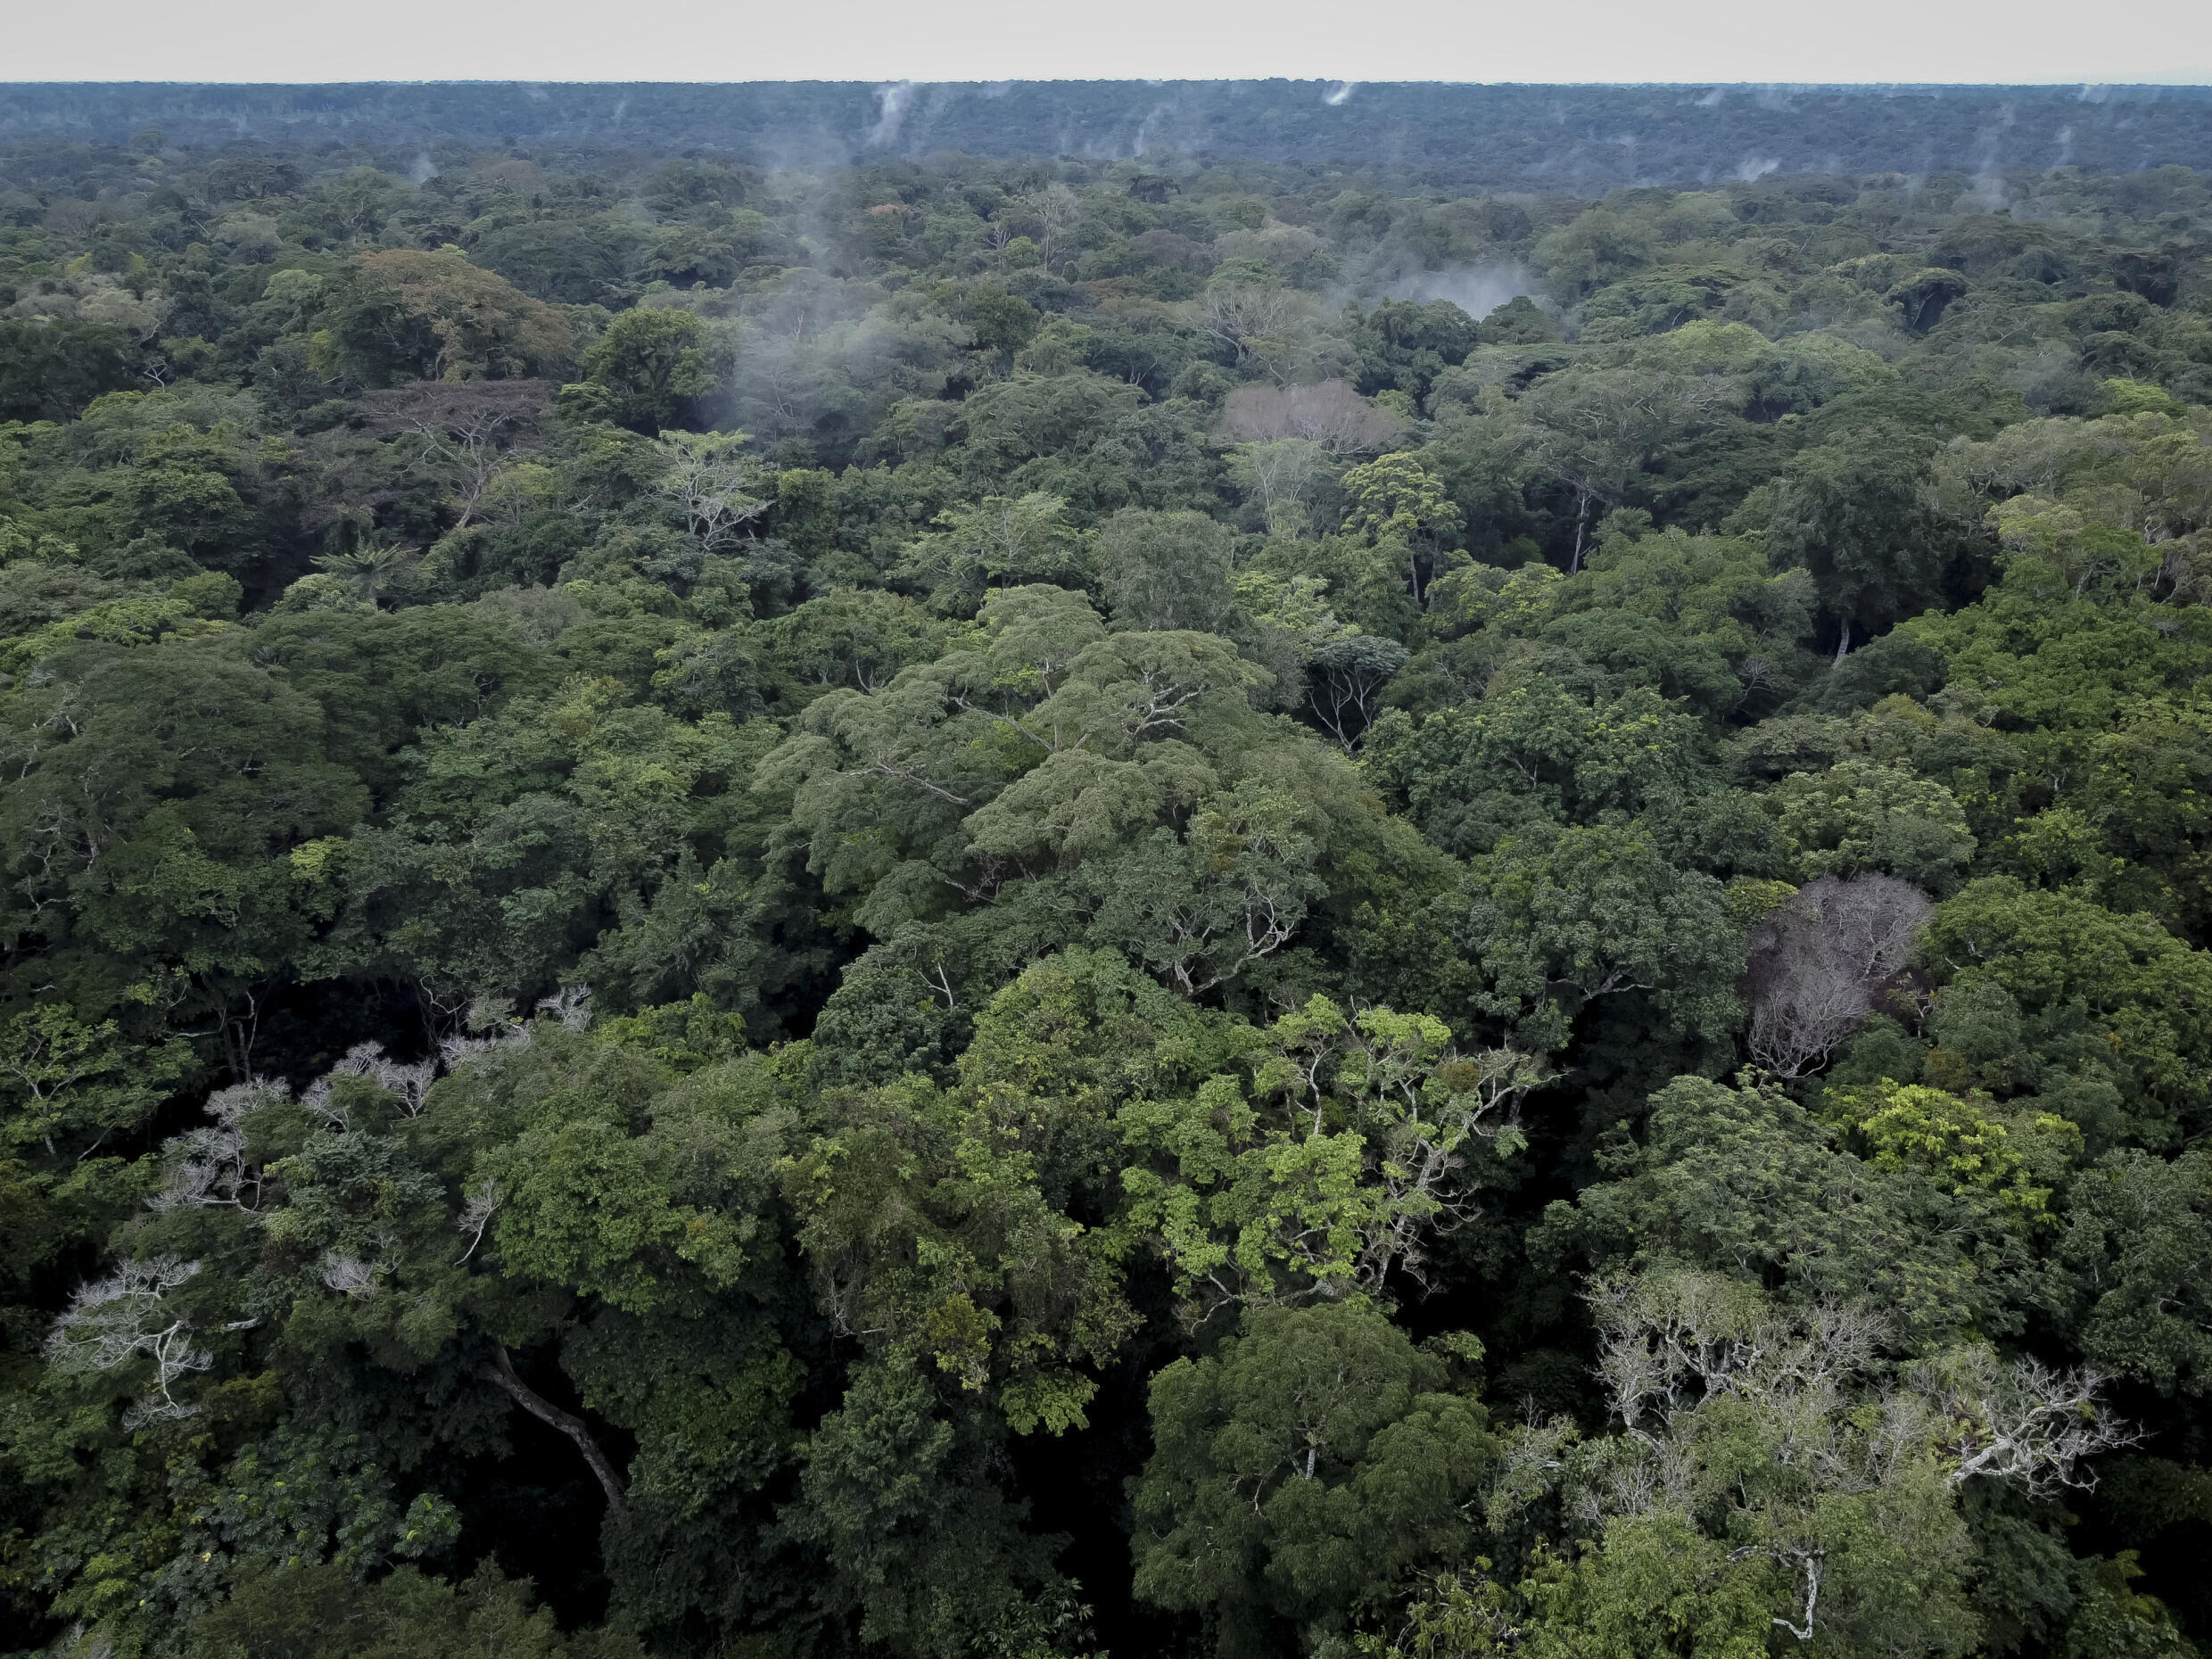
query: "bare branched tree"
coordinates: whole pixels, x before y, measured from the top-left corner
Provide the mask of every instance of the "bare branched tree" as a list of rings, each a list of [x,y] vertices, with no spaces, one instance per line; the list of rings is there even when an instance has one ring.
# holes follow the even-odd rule
[[[398,388],[369,392],[363,400],[373,412],[369,430],[406,439],[417,470],[442,486],[459,512],[455,528],[466,527],[477,514],[486,491],[512,452],[527,446],[550,408],[556,386],[547,380],[417,381]]]
[[[357,1258],[333,1250],[326,1252],[319,1264],[320,1277],[326,1287],[341,1294],[355,1297],[363,1297],[374,1294],[381,1276],[381,1264],[365,1262]]]
[[[532,1027],[511,1019],[510,1006],[504,998],[473,1002],[464,1014],[462,1031],[442,1039],[439,1046],[440,1061],[450,1073],[471,1061],[506,1049],[528,1047],[532,1040]],[[484,1033],[472,1036],[469,1032]]]
[[[1777,1308],[1753,1286],[1706,1272],[1672,1270],[1594,1283],[1589,1297],[1599,1330],[1598,1373],[1611,1406],[1632,1439],[1655,1449],[1706,1402],[1725,1397],[1773,1414],[1800,1460],[1833,1458],[1819,1448],[1850,1426],[1863,1441],[1852,1455],[1862,1467],[1850,1479],[1871,1481],[1911,1447],[1934,1450],[1953,1485],[1977,1478],[2000,1481],[2036,1497],[2094,1483],[2084,1463],[2094,1456],[2136,1443],[2138,1434],[2101,1404],[2101,1375],[2092,1370],[2057,1371],[2025,1356],[2007,1361],[1986,1345],[1966,1345],[1906,1366],[1894,1382],[1885,1382],[1882,1354],[1896,1339],[1888,1323],[1870,1308],[1830,1299],[1799,1310]],[[1842,1481],[1849,1472],[1837,1463],[1828,1473]]]
[[[1287,438],[1319,443],[1333,457],[1380,454],[1395,447],[1407,433],[1407,423],[1391,411],[1362,398],[1348,382],[1333,379],[1311,385],[1237,387],[1226,399],[1220,427],[1222,434],[1239,443],[1261,443]]]
[[[1311,502],[1323,480],[1338,471],[1322,442],[1304,438],[1291,437],[1237,443],[1229,453],[1230,475],[1255,502],[1267,534],[1301,540],[1312,530]]]
[[[1848,879],[1823,877],[1805,886],[1753,933],[1748,952],[1752,1011],[1748,1045],[1754,1061],[1783,1077],[1798,1077],[1823,1064],[1874,1010],[1882,993],[1907,967],[1918,929],[1933,905],[1918,887],[1891,876],[1868,875]]]
[[[535,1006],[538,1011],[550,1013],[559,1019],[565,1029],[574,1032],[582,1031],[589,1028],[592,1016],[589,1004],[591,995],[590,987],[582,986],[562,986],[554,995],[540,1000]]]
[[[1195,322],[1201,332],[1234,348],[1241,360],[1256,356],[1265,364],[1270,364],[1283,353],[1263,350],[1270,342],[1280,343],[1308,320],[1312,308],[1310,298],[1299,291],[1250,283],[1222,282],[1210,287],[1196,303]]]
[[[706,553],[722,553],[742,540],[745,527],[767,511],[768,501],[750,492],[760,474],[757,463],[739,452],[747,439],[744,433],[664,433],[656,444],[667,466],[653,487],[653,495],[682,511],[688,529]]]
[[[334,1102],[333,1084],[343,1077],[364,1077],[399,1098],[401,1110],[409,1117],[420,1115],[430,1085],[438,1074],[438,1062],[430,1060],[411,1063],[398,1062],[387,1058],[382,1045],[372,1041],[355,1044],[327,1075],[312,1085],[301,1098],[301,1105],[325,1118],[329,1126],[342,1130],[345,1126],[344,1110]]]
[[[44,1347],[48,1363],[63,1374],[87,1374],[115,1370],[140,1357],[153,1361],[152,1388],[126,1413],[126,1426],[191,1416],[195,1408],[177,1399],[170,1391],[182,1379],[210,1369],[212,1354],[193,1345],[194,1325],[165,1299],[200,1273],[202,1264],[166,1255],[123,1264],[107,1277],[78,1290]]]
[[[1021,196],[1019,205],[1022,217],[1036,227],[1040,263],[1047,272],[1052,270],[1067,234],[1082,214],[1080,201],[1066,184],[1055,181]]]
[[[469,1236],[468,1247],[455,1265],[466,1264],[478,1248],[491,1219],[499,1207],[500,1198],[496,1183],[488,1176],[466,1193],[464,1211],[456,1223],[457,1230]]]
[[[1871,1370],[1891,1333],[1870,1310],[1829,1300],[1789,1315],[1770,1308],[1752,1287],[1713,1275],[1680,1271],[1596,1283],[1589,1296],[1600,1332],[1598,1372],[1614,1411],[1632,1436],[1656,1443],[1683,1414],[1721,1394],[1800,1415],[1809,1403],[1824,1411],[1839,1407],[1846,1390]]]
[[[1828,1499],[1874,1493],[1918,1466],[1956,1487],[1976,1479],[1997,1480],[2036,1498],[2092,1484],[2088,1458],[2135,1442],[2135,1431],[2103,1410],[2095,1372],[2056,1372],[2028,1358],[2005,1360],[1986,1346],[1965,1346],[1893,1371],[1884,1357],[1896,1333],[1874,1310],[1833,1299],[1795,1309],[1779,1305],[1751,1283],[1698,1270],[1666,1269],[1593,1283],[1588,1296],[1599,1331],[1598,1375],[1623,1434],[1579,1445],[1571,1424],[1531,1425],[1490,1501],[1501,1516],[1556,1487],[1570,1512],[1589,1524],[1664,1509],[1689,1516],[1729,1508],[1729,1534],[1749,1539],[1730,1559],[1764,1558],[1790,1578],[1793,1606],[1771,1624],[1806,1643],[1822,1625],[1836,1534],[1821,1517]],[[1716,1465],[1710,1427],[1713,1409],[1723,1411],[1729,1452]],[[1754,1445],[1766,1473],[1748,1482],[1742,1453]]]
[[[170,1162],[168,1183],[147,1203],[158,1213],[187,1207],[238,1209],[252,1213],[259,1209],[263,1183],[260,1168],[248,1161],[243,1118],[262,1106],[285,1103],[290,1098],[290,1089],[279,1081],[256,1079],[215,1092],[204,1108],[213,1122],[168,1140],[163,1150]]]
[[[1977,1346],[1955,1351],[1911,1368],[1906,1385],[1926,1410],[1930,1432],[1944,1449],[1954,1485],[1978,1477],[2001,1481],[2036,1497],[2051,1497],[2066,1489],[2093,1487],[2094,1478],[2082,1465],[2091,1457],[2134,1444],[2141,1437],[2132,1425],[2104,1410],[2098,1397],[2104,1379],[2093,1370],[2058,1372],[2027,1358],[2007,1364],[1989,1348]]]

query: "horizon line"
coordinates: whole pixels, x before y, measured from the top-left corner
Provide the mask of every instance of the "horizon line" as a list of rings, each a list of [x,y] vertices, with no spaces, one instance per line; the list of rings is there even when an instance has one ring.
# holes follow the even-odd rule
[[[1592,88],[1672,90],[1820,91],[2079,90],[2089,92],[2212,92],[2212,74],[2202,79],[2127,81],[2069,78],[2044,80],[1716,80],[1358,78],[1318,75],[1137,77],[1020,76],[970,78],[916,77],[787,77],[732,79],[607,78],[597,78],[508,76],[310,79],[258,78],[248,79],[29,78],[0,79],[0,90],[24,87],[844,87],[881,88],[898,87],[1007,87],[1017,86],[1211,86],[1269,83],[1366,87],[1501,88]]]

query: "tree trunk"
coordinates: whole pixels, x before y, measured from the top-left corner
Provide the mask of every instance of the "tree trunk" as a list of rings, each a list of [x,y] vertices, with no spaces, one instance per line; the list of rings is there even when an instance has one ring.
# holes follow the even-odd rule
[[[569,1437],[575,1443],[602,1486],[611,1508],[618,1513],[627,1508],[623,1482],[582,1419],[557,1407],[534,1391],[518,1377],[508,1351],[502,1343],[495,1348],[496,1360],[482,1367],[479,1375],[504,1390],[528,1413]]]

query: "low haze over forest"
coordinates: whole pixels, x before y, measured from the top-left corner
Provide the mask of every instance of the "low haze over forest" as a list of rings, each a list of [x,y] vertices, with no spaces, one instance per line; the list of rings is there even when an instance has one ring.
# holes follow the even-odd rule
[[[2212,95],[2201,89],[1411,87],[1259,83],[973,87],[0,87],[0,1651],[69,1659],[2196,1659],[2212,1636]]]

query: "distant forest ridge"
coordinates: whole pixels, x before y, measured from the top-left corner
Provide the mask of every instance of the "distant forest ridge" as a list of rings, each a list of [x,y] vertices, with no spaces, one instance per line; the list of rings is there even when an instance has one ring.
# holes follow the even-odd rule
[[[1258,80],[1153,82],[605,84],[459,83],[316,85],[0,84],[0,141],[121,142],[151,125],[187,147],[276,142],[420,151],[433,163],[445,152],[508,143],[570,158],[606,153],[719,153],[771,168],[952,151],[980,155],[1057,155],[1106,160],[1180,154],[1319,167],[1346,165],[1465,189],[1596,194],[1633,185],[1677,186],[1780,173],[1983,175],[2066,167],[2129,172],[2168,165],[2212,168],[2212,87],[1556,86]]]

